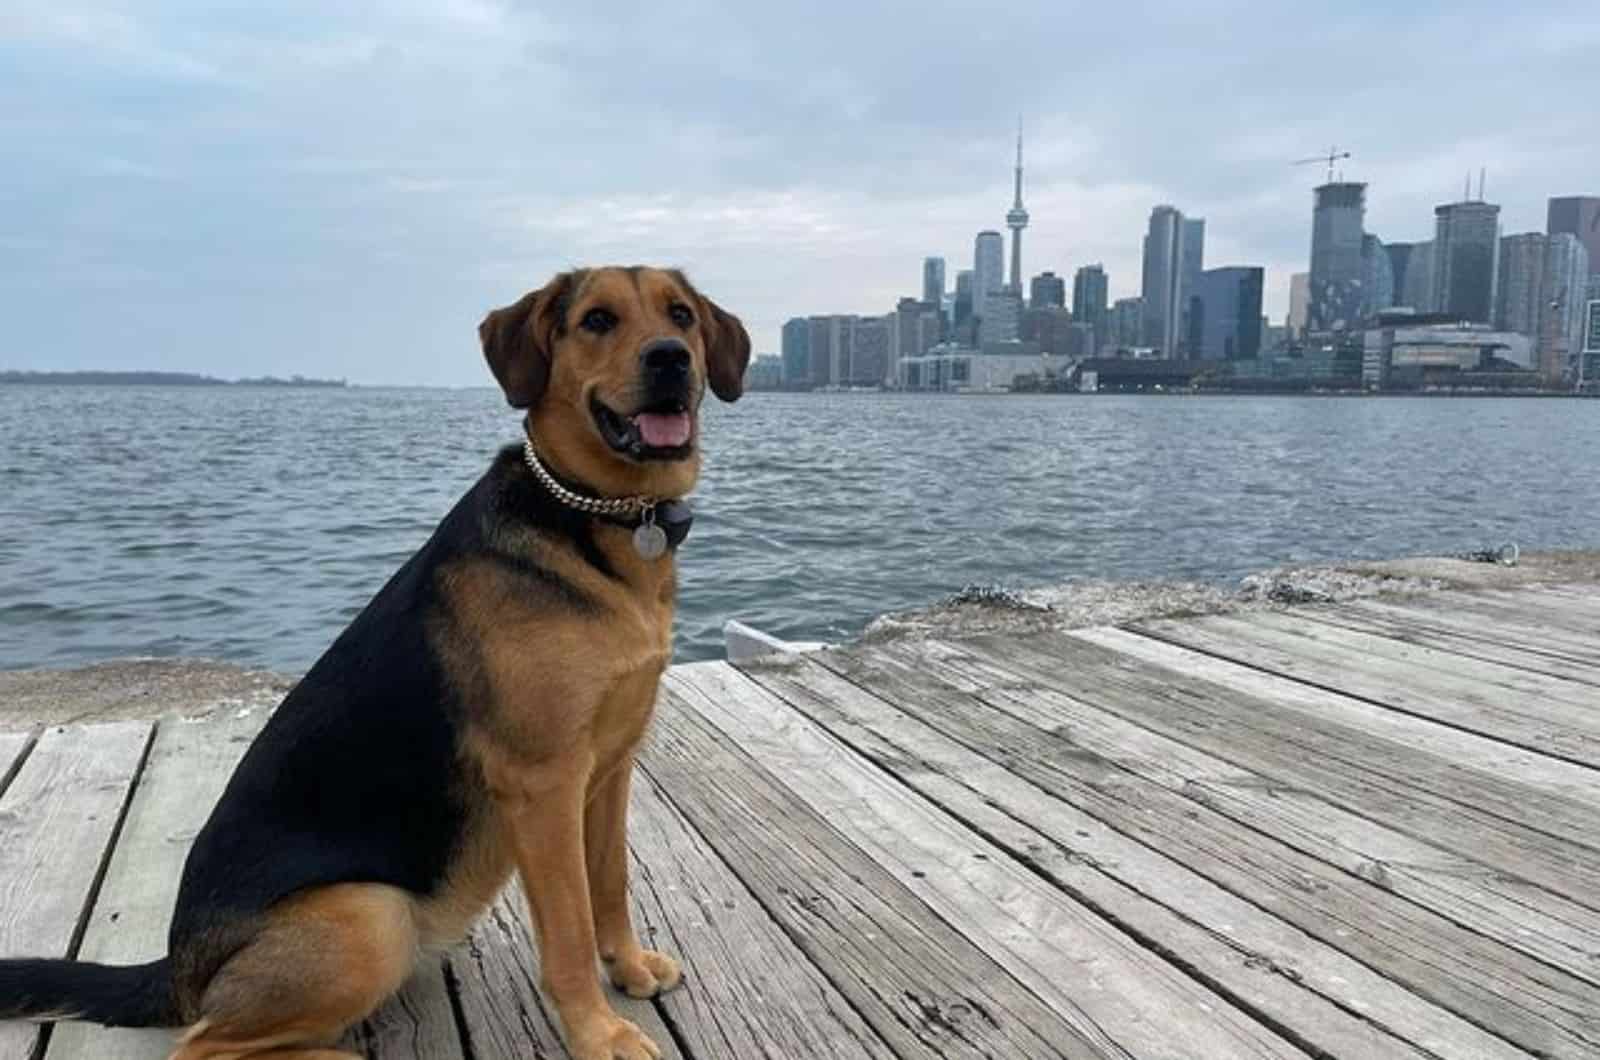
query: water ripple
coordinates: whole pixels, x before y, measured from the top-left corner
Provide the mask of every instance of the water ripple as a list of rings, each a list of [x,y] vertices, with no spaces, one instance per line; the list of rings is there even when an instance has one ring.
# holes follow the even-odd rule
[[[719,654],[722,621],[736,616],[784,637],[845,638],[882,611],[921,604],[974,582],[1025,585],[1088,578],[1235,577],[1269,564],[1464,550],[1513,539],[1527,548],[1596,545],[1595,512],[1600,510],[1600,403],[1499,400],[1416,400],[1027,398],[761,394],[707,411],[708,456],[695,529],[682,560],[679,658]],[[294,671],[306,667],[427,535],[517,426],[495,391],[288,391],[0,387],[0,666],[63,665],[119,655],[207,655]]]

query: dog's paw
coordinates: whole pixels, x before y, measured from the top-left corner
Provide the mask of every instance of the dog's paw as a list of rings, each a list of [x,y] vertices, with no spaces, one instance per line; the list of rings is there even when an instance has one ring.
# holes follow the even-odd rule
[[[574,1060],[658,1060],[663,1055],[655,1042],[634,1024],[614,1015],[608,1014],[594,1018],[582,1027],[574,1029],[570,1036],[570,1050]]]
[[[678,962],[669,956],[653,950],[640,950],[636,959],[630,960],[620,957],[609,962],[609,976],[613,986],[634,998],[651,998],[674,989],[682,982],[682,973]]]

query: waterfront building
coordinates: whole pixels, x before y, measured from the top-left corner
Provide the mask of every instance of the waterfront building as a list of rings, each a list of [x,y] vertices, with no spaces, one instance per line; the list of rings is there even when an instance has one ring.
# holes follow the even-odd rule
[[[1204,265],[1205,219],[1186,217],[1183,222],[1182,256],[1180,268],[1179,306],[1180,310],[1179,357],[1194,358],[1200,342],[1198,323],[1193,319],[1201,276]]]
[[[1499,206],[1477,199],[1436,206],[1436,228],[1433,253],[1433,279],[1432,302],[1436,311],[1449,314],[1462,322],[1489,324],[1493,322],[1496,304],[1500,241]]]
[[[1224,267],[1201,272],[1192,306],[1193,319],[1192,328],[1197,338],[1191,357],[1208,360],[1252,360],[1258,356],[1261,348],[1263,324],[1261,313],[1265,270],[1260,267]]]
[[[1363,237],[1363,257],[1364,271],[1361,319],[1365,320],[1379,312],[1393,307],[1395,303],[1395,287],[1391,259],[1384,244],[1374,235],[1369,233]]]
[[[1314,204],[1306,329],[1312,332],[1327,332],[1353,329],[1358,325],[1366,305],[1365,285],[1368,269],[1364,225],[1366,184],[1354,182],[1330,182],[1314,189]]]
[[[946,265],[944,257],[926,257],[923,264],[922,302],[941,307],[946,287]]]
[[[1183,245],[1185,229],[1183,214],[1173,206],[1162,204],[1152,210],[1143,247],[1142,287],[1141,304],[1143,317],[1140,343],[1160,351],[1161,356],[1172,358],[1177,357],[1183,319],[1181,304],[1184,257]]]
[[[953,322],[958,329],[964,326],[974,315],[974,270],[959,270],[956,276],[953,315]]]
[[[809,325],[805,317],[790,318],[783,326],[781,334],[782,379],[786,386],[808,385],[810,380]]]
[[[1099,263],[1080,267],[1074,275],[1072,310],[1074,320],[1088,325],[1093,329],[1095,352],[1111,340],[1108,318],[1108,278],[1103,266]]]
[[[1108,327],[1109,335],[1102,341],[1102,346],[1129,349],[1139,347],[1141,340],[1143,321],[1142,299],[1135,297],[1116,299],[1109,313]]]
[[[1029,287],[1029,307],[1064,307],[1066,303],[1065,280],[1053,272],[1048,270],[1032,278]]]
[[[1549,198],[1547,209],[1547,234],[1569,234],[1575,236],[1584,247],[1590,265],[1591,275],[1600,276],[1600,196],[1569,196]]]
[[[979,232],[975,239],[972,295],[974,316],[981,319],[989,295],[1001,291],[1004,287],[1004,241],[999,232],[990,230]]]
[[[1010,290],[992,291],[985,299],[978,332],[979,345],[1015,341],[1019,338],[1021,306],[1020,293]]]
[[[1291,276],[1289,306],[1286,323],[1291,339],[1298,339],[1306,330],[1309,318],[1310,280],[1310,273],[1296,273]]]

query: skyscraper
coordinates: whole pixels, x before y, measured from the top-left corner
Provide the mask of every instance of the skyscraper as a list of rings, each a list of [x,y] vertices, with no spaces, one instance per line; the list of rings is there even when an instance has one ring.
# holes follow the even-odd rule
[[[1042,353],[1066,357],[1074,355],[1074,340],[1073,323],[1070,313],[1062,306],[1039,305],[1027,308],[1021,313],[1018,338],[1024,342],[1037,342]]]
[[[954,322],[958,331],[975,315],[974,290],[974,269],[959,270],[956,276],[954,306]]]
[[[840,330],[837,317],[823,314],[815,317],[806,317],[806,326],[810,332],[806,338],[806,353],[810,359],[810,370],[803,382],[812,386],[826,386],[834,381],[834,366],[840,359]]]
[[[1447,312],[1462,322],[1492,323],[1496,307],[1497,271],[1500,245],[1499,206],[1476,199],[1437,206],[1433,269],[1433,304],[1438,312]]]
[[[899,361],[904,358],[919,356],[939,342],[941,333],[941,318],[936,308],[915,299],[901,298],[888,320],[888,344],[889,358],[893,363],[886,375],[897,380],[899,376]]]
[[[1392,305],[1410,308],[1420,313],[1428,312],[1431,304],[1431,242],[1413,243],[1387,243],[1384,248],[1389,260],[1392,285]]]
[[[1549,237],[1542,233],[1525,233],[1502,237],[1500,248],[1500,282],[1498,288],[1495,324],[1498,329],[1525,335],[1536,334],[1541,314],[1539,305],[1543,292]]]
[[[1158,350],[1163,358],[1177,357],[1182,318],[1180,299],[1182,288],[1184,218],[1180,211],[1169,205],[1158,205],[1152,211],[1143,249],[1141,344]]]
[[[799,386],[808,385],[810,381],[809,324],[805,318],[792,318],[783,325],[781,339],[781,352],[783,381],[786,386]]]
[[[928,257],[924,259],[923,270],[922,301],[937,307],[942,305],[946,281],[946,266],[944,257]]]
[[[1200,340],[1191,356],[1208,360],[1255,360],[1259,355],[1262,330],[1261,319],[1264,279],[1264,270],[1260,267],[1225,267],[1201,272],[1192,309],[1194,321],[1192,325]]]
[[[1395,305],[1395,288],[1392,264],[1386,247],[1377,236],[1369,233],[1363,236],[1363,296],[1360,317],[1364,319]]]
[[[1096,350],[1112,341],[1107,319],[1108,279],[1103,266],[1097,263],[1079,268],[1074,276],[1073,299],[1073,318],[1075,322],[1088,324],[1093,330]]]
[[[978,338],[980,345],[1018,340],[1022,306],[1020,294],[1008,287],[1002,290],[992,292],[986,297],[979,327]]]
[[[1548,383],[1562,382],[1577,351],[1590,264],[1586,250],[1575,235],[1563,232],[1553,235],[1530,233],[1508,236],[1501,239],[1496,321],[1497,328],[1533,337],[1535,364]]]
[[[1412,250],[1407,266],[1404,288],[1397,286],[1396,293],[1397,304],[1409,306],[1419,313],[1430,313],[1438,311],[1433,299],[1434,242],[1429,240],[1412,244]]]
[[[1036,308],[1065,307],[1065,280],[1048,270],[1032,278],[1030,283],[1029,294],[1029,305]]]
[[[1355,328],[1363,313],[1367,263],[1363,255],[1364,241],[1365,183],[1333,182],[1315,188],[1307,328],[1315,333]]]
[[[1014,203],[1006,218],[1006,222],[1012,233],[1012,243],[1011,264],[1009,287],[1020,296],[1023,289],[1021,259],[1022,233],[1029,223],[1029,216],[1023,204],[1022,193],[1023,174],[1022,153],[1022,132],[1021,123],[1019,118],[1015,175],[1015,194]]]
[[[1547,234],[1567,233],[1576,236],[1586,250],[1592,275],[1600,275],[1600,196],[1552,197],[1548,202],[1547,221]]]
[[[1296,273],[1291,275],[1289,307],[1286,323],[1291,339],[1298,339],[1306,329],[1309,317],[1310,273]]]
[[[1582,335],[1582,342],[1577,376],[1580,389],[1586,392],[1600,392],[1600,359],[1600,290],[1595,290],[1596,284],[1591,282],[1591,297],[1586,303]]]
[[[978,233],[975,241],[973,295],[973,315],[982,318],[988,295],[1000,291],[1004,286],[1004,239],[997,231],[987,230]]]
[[[871,387],[893,380],[892,359],[890,355],[891,323],[892,315],[853,317],[848,319],[848,350],[847,367],[842,383],[851,386]]]
[[[1194,304],[1204,266],[1205,222],[1203,218],[1185,218],[1183,222],[1183,237],[1179,303],[1181,319],[1180,324],[1180,353],[1186,357],[1196,357],[1200,341],[1199,331],[1192,319]]]
[[[1108,314],[1110,335],[1107,344],[1124,348],[1136,347],[1140,345],[1143,324],[1142,299],[1135,297],[1117,299]]]

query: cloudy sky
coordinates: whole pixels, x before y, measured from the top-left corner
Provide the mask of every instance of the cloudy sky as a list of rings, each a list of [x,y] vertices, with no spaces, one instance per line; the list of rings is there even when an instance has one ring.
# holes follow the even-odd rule
[[[1268,311],[1282,316],[1290,272],[1305,268],[1314,167],[1287,164],[1337,143],[1354,151],[1346,176],[1370,182],[1368,228],[1389,241],[1429,237],[1434,204],[1459,196],[1464,173],[1485,166],[1508,233],[1542,228],[1547,195],[1599,192],[1600,6],[1591,1],[1309,4],[1032,0],[999,5],[701,2],[524,3],[498,0],[92,0],[5,0],[0,15],[0,368],[155,368],[237,375],[296,372],[373,383],[483,383],[474,330],[481,315],[569,265],[623,260],[679,264],[749,324],[759,350],[775,350],[784,318],[812,312],[882,312],[918,288],[924,254],[969,267],[974,232],[1001,224],[1010,199],[1011,137],[1019,111],[1028,123],[1027,272],[1105,262],[1115,297],[1137,293],[1139,240],[1151,205],[1167,201],[1208,220],[1207,265],[1260,264],[1268,267]]]

